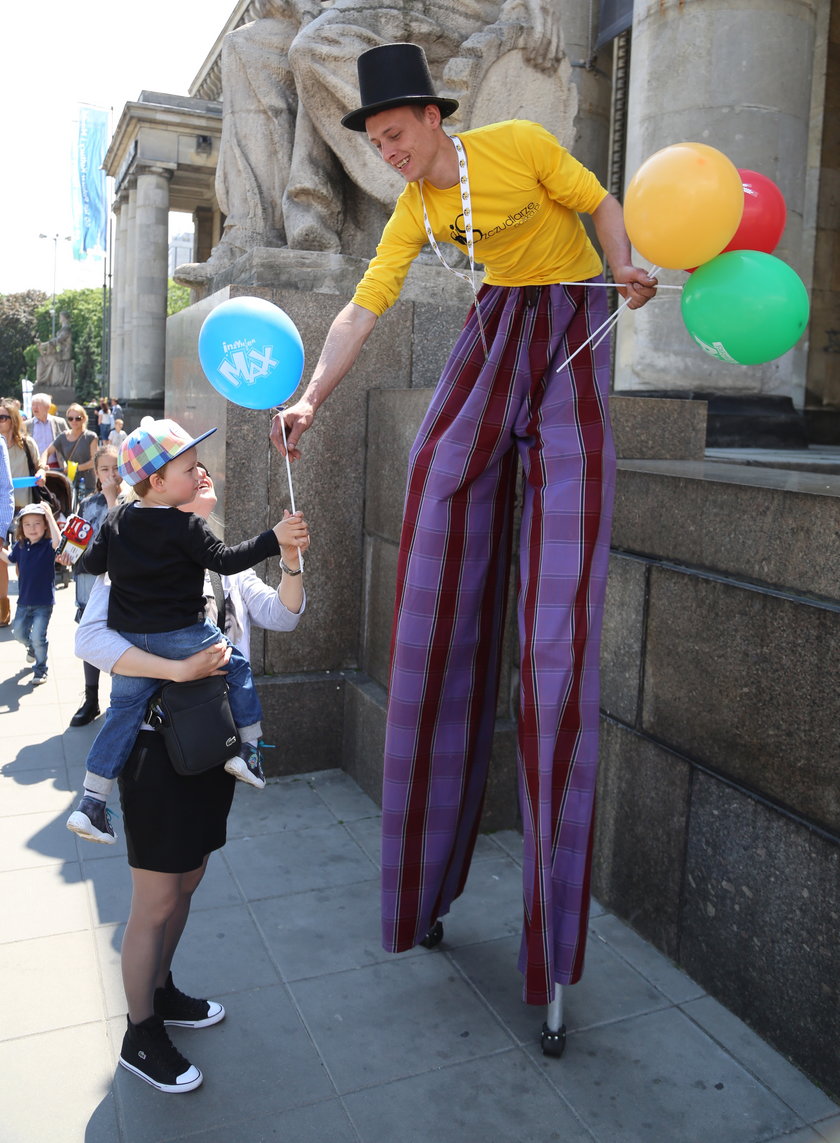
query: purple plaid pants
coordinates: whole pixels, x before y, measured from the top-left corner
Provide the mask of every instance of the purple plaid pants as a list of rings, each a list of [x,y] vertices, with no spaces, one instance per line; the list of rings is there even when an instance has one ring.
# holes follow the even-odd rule
[[[614,457],[607,408],[609,343],[584,348],[559,374],[555,371],[606,318],[605,290],[545,285],[529,306],[524,287],[483,287],[478,297],[490,352],[485,356],[473,309],[455,345],[412,449],[399,557],[383,782],[382,879],[382,945],[394,953],[415,946],[464,888],[480,820],[493,736],[512,538],[517,461],[523,465],[524,491],[520,534],[518,609],[520,677],[517,761],[524,839],[522,943],[519,960],[525,1002],[542,1005],[551,999],[554,983],[575,983],[582,971],[588,915],[599,716],[598,660],[614,480]]]

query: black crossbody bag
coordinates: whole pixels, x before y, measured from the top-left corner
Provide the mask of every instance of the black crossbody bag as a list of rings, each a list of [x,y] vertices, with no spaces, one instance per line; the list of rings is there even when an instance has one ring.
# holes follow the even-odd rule
[[[228,700],[228,687],[224,676],[213,676],[184,683],[165,683],[151,701],[147,715],[147,723],[162,735],[173,769],[182,776],[193,776],[223,764],[237,753],[241,743]],[[209,572],[218,608],[218,626],[224,631],[225,602],[220,579],[216,573]]]

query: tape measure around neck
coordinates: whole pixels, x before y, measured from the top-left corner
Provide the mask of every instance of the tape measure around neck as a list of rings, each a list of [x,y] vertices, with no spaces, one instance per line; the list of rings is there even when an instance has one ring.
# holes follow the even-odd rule
[[[465,150],[461,141],[457,135],[450,137],[455,148],[458,160],[459,178],[458,184],[464,221],[465,238],[470,268],[470,274],[457,270],[446,262],[432,231],[427,212],[423,191],[423,178],[418,181],[426,236],[433,250],[446,269],[469,284],[473,294],[477,319],[482,343],[486,355],[488,349],[478,301],[478,292],[475,281],[474,247],[470,188],[468,167]]]

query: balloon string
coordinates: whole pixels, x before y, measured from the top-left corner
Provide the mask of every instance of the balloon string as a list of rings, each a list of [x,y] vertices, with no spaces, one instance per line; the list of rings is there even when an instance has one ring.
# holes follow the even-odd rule
[[[284,447],[286,468],[291,502],[292,514],[296,512],[294,493],[292,480],[291,469],[288,447],[286,440],[285,424],[281,409],[279,415]],[[299,551],[299,560],[301,572],[304,570],[304,560],[302,551]]]
[[[587,288],[595,288],[618,289],[629,284],[627,283],[601,282],[575,281],[564,282],[552,283],[552,285],[569,286],[583,286]],[[657,284],[657,290],[683,290],[684,286],[680,284]]]
[[[619,319],[621,313],[628,305],[631,299],[627,298],[622,303],[590,336],[587,340],[583,343],[556,369],[554,373],[561,373],[576,356],[591,344],[593,349],[599,345],[610,332]],[[654,277],[662,267],[655,266],[648,271],[648,276]],[[575,285],[596,285],[596,283],[579,283],[569,283]]]

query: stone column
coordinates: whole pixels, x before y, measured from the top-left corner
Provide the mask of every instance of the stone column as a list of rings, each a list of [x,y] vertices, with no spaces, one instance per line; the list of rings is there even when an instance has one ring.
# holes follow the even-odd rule
[[[122,387],[121,396],[127,397],[134,392],[133,371],[134,364],[133,345],[133,332],[136,253],[136,179],[132,176],[128,183],[127,196],[123,210],[125,214],[125,225],[123,246],[125,254],[120,275],[120,306],[119,349]]]
[[[807,208],[806,167],[818,0],[765,0],[758,6],[738,0],[716,0],[687,4],[680,0],[637,0],[634,11],[629,107],[627,162],[628,181],[647,156],[668,145],[686,141],[706,143],[725,153],[737,167],[756,170],[777,182],[788,207],[788,223],[776,254],[811,285],[812,265],[808,242],[803,245],[803,216]],[[798,407],[803,403],[807,339],[803,340],[781,359],[759,366],[727,365],[703,353],[690,339],[680,316],[676,291],[673,300],[661,300],[621,319],[616,360],[616,390],[710,390],[718,392],[789,396]],[[686,275],[678,270],[660,275],[660,281],[682,283]]]
[[[123,325],[125,317],[125,276],[127,253],[128,211],[127,196],[123,196],[112,206],[115,217],[111,296],[110,349],[110,368],[109,391],[120,398],[124,392],[124,332]]]
[[[130,362],[126,377],[127,385],[125,396],[131,400],[162,403],[164,387],[168,264],[168,237],[169,183],[174,166],[158,165],[138,168],[136,178],[136,212],[134,220],[134,287],[131,293],[133,313]]]

